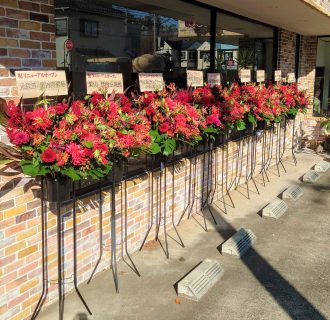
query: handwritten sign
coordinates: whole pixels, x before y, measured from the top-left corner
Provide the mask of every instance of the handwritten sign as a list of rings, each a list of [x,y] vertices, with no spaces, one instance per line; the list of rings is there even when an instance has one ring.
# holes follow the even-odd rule
[[[256,73],[256,79],[257,77],[256,81],[259,82],[264,82],[265,80],[265,70],[257,70]]]
[[[221,77],[220,73],[208,73],[207,76],[207,81],[211,88],[212,87],[216,85],[220,85],[221,83]]]
[[[163,89],[164,85],[163,74],[161,73],[139,73],[139,78],[140,90],[141,92],[152,91],[158,91]]]
[[[277,81],[281,81],[281,75],[282,77],[281,72],[281,70],[275,70],[274,77],[274,79],[277,83]]]
[[[240,72],[240,76],[241,82],[250,82],[251,80],[251,70],[249,69],[241,69]]]
[[[89,94],[95,91],[106,90],[108,94],[113,92],[117,93],[123,93],[123,77],[121,73],[113,73],[91,72],[86,72],[86,77],[87,93]]]
[[[287,76],[287,81],[288,83],[292,83],[296,81],[295,77],[295,73],[288,73]]]
[[[34,70],[32,71],[15,71],[15,74],[18,91],[19,96],[25,98],[37,98],[42,94],[45,96],[54,96],[67,95],[68,91],[66,79],[65,72],[64,70],[46,70],[38,71]]]
[[[203,72],[201,71],[187,70],[187,86],[196,87],[202,87],[204,84],[203,76]]]

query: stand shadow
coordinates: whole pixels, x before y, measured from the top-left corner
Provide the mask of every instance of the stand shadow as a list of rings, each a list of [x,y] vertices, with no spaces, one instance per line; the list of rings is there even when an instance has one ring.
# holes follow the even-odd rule
[[[277,302],[285,312],[289,315],[291,319],[298,320],[326,320],[326,317],[322,314],[278,272],[252,247],[251,247],[246,254],[240,258],[241,260],[259,282]],[[218,213],[216,216],[218,223],[222,228],[217,228],[217,232],[225,239],[235,234],[237,230],[229,223],[223,219]],[[219,252],[221,252],[221,244],[218,248]]]

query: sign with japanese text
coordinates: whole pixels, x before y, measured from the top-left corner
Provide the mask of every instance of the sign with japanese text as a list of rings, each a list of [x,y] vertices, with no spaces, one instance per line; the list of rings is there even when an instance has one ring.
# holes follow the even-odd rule
[[[190,87],[202,87],[204,84],[203,76],[203,72],[202,71],[188,70],[187,71],[187,86]]]
[[[274,79],[277,83],[277,81],[281,81],[281,76],[282,78],[281,71],[282,70],[275,70],[274,77]]]
[[[256,81],[259,82],[264,82],[265,80],[265,70],[257,70],[256,73]]]
[[[163,73],[139,73],[139,80],[140,90],[141,92],[152,91],[158,91],[163,89],[164,87]]]
[[[26,70],[22,71],[15,71],[15,74],[19,97],[28,98],[36,98],[43,94],[45,96],[52,97],[64,95],[68,95],[68,90],[65,72],[64,70],[44,70],[40,71],[32,70],[27,71]]]
[[[216,85],[220,85],[221,83],[221,77],[220,73],[208,73],[207,76],[207,81],[211,88],[212,87]]]
[[[105,91],[109,94],[110,94],[114,91],[116,93],[123,93],[123,75],[120,73],[113,73],[91,72],[86,72],[86,77],[87,93],[89,94],[93,92],[94,91]]]
[[[296,82],[295,75],[295,73],[288,73],[287,76],[287,81],[288,83],[292,83]]]
[[[251,70],[249,69],[241,69],[239,73],[240,74],[240,78],[241,82],[245,82],[244,83],[252,81],[251,80]]]

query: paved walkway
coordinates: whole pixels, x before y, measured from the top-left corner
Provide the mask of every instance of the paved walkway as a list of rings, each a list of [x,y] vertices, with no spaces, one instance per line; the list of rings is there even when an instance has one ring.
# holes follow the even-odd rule
[[[297,155],[299,165],[295,168],[290,160],[284,163],[288,172],[277,177],[274,169],[269,174],[271,182],[264,187],[259,184],[260,195],[252,193],[250,201],[245,198],[246,190],[244,186],[232,193],[236,208],[230,208],[226,216],[218,210],[214,210],[218,224],[216,228],[209,219],[209,232],[205,232],[198,223],[202,221],[200,216],[180,224],[179,231],[186,247],[183,248],[170,239],[170,259],[167,260],[158,243],[151,244],[141,252],[131,255],[142,275],[138,278],[122,261],[119,265],[120,275],[120,294],[115,293],[111,270],[106,271],[95,277],[90,285],[82,285],[80,290],[94,313],[89,317],[75,293],[70,294],[65,301],[65,319],[130,320],[178,320],[202,320],[267,319],[276,320],[294,319],[299,320],[330,319],[330,170],[315,184],[303,184],[299,179],[310,167],[325,157],[306,152]],[[216,259],[225,268],[225,273],[221,280],[198,302],[181,299],[177,302],[174,285],[178,280],[204,258]],[[278,220],[266,219],[261,218],[258,212],[291,184],[298,184],[303,186],[305,193],[298,202],[290,203],[288,212]],[[251,228],[258,238],[254,246],[240,259],[221,255],[217,247],[241,227]],[[40,320],[58,319],[56,303],[39,315]]]

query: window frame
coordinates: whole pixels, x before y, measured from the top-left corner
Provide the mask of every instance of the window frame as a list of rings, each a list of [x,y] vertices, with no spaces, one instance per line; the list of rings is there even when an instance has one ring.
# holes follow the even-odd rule
[[[81,18],[80,20],[79,18],[80,30],[80,35],[81,37],[92,38],[98,38],[99,36],[99,21],[90,19]],[[91,34],[86,34],[86,27],[85,23],[97,24],[96,25],[96,33],[94,36],[91,32]]]

